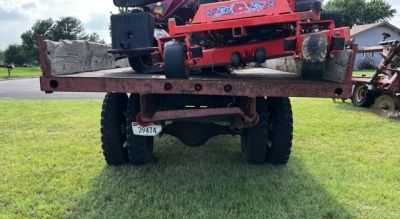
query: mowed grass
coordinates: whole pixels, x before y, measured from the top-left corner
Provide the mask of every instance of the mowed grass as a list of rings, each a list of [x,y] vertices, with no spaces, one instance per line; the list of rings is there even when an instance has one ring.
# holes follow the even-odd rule
[[[374,70],[356,70],[355,72],[354,70],[352,75],[355,76],[361,76],[365,75],[366,77],[370,77],[374,74]]]
[[[239,152],[240,138],[228,136],[216,137],[200,148],[187,148],[176,139],[165,136],[156,138],[154,151],[159,160],[144,166],[126,166],[112,167],[105,164],[100,146],[99,120],[101,108],[101,100],[0,100],[0,218],[198,218],[400,218],[400,186],[399,119],[386,119],[374,115],[371,109],[356,108],[350,103],[334,103],[329,99],[292,98],[294,117],[294,136],[292,156],[288,164],[283,166],[261,165],[248,165],[241,161]]]
[[[11,70],[10,75],[10,77],[9,77],[7,68],[1,68],[0,66],[0,79],[9,78],[28,77],[41,76],[42,74],[41,68],[37,66],[34,66],[30,67],[17,67]]]

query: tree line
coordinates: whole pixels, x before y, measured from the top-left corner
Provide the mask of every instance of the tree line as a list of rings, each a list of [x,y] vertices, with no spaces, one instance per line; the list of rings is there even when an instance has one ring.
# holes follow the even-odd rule
[[[373,23],[378,22],[387,21],[392,18],[397,12],[389,3],[384,0],[368,0],[370,1],[362,0],[329,0],[324,7],[326,9],[337,9],[341,11],[343,16],[343,24],[351,27],[355,25],[360,25]]]
[[[39,55],[36,40],[37,35],[43,35],[45,39],[54,41],[65,40],[86,40],[93,42],[105,44],[105,41],[95,32],[86,35],[82,22],[77,18],[68,16],[69,17],[62,17],[58,20],[49,19],[41,20],[37,20],[31,28],[20,35],[22,44],[10,44],[4,51],[0,51],[0,60],[2,60],[6,63],[14,63],[19,65],[28,64],[33,64],[37,65],[39,62]]]

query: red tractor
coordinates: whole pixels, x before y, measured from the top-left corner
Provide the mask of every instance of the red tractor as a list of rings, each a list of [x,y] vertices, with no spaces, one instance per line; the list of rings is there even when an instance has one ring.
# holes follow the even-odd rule
[[[341,26],[341,14],[337,11],[323,11],[321,1],[307,0],[234,0],[228,1],[206,0],[167,0],[163,1],[155,0],[114,0],[114,4],[119,7],[132,7],[131,13],[111,15],[112,48],[109,52],[114,54],[116,59],[128,57],[131,67],[137,72],[145,73],[164,72],[166,78],[186,78],[200,70],[205,73],[226,73],[229,68],[238,68],[250,63],[262,63],[269,59],[287,56],[292,56],[302,61],[301,75],[305,78],[312,79],[320,79],[324,71],[326,59],[332,58],[334,53],[343,51],[346,43],[349,39],[349,28]]]

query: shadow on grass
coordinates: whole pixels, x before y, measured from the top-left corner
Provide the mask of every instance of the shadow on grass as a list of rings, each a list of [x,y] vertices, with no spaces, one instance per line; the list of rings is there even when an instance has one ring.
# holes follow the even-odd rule
[[[143,166],[128,166],[112,167],[106,166],[99,176],[94,180],[91,189],[72,206],[65,216],[69,218],[327,218],[350,218],[351,216],[325,189],[318,184],[308,172],[301,160],[293,156],[288,164],[283,166],[261,165],[248,165],[241,161],[239,151],[239,138],[221,136],[211,140],[201,148],[186,148],[177,140],[170,138],[156,138],[155,154],[159,158],[158,162]]]

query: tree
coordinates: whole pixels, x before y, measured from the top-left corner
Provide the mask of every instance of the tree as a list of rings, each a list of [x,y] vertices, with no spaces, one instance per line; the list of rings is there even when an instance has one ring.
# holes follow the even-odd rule
[[[28,62],[34,62],[38,63],[39,62],[38,49],[36,41],[36,37],[39,35],[43,35],[46,39],[50,39],[51,35],[50,30],[54,23],[54,21],[50,18],[46,20],[37,20],[30,30],[26,31],[22,34],[21,35],[22,43],[22,47],[24,51],[24,53],[27,57],[26,58]]]
[[[102,44],[106,44],[106,42],[102,39],[100,39],[100,36],[95,32],[89,35],[87,40],[91,42],[99,43]]]
[[[1,49],[0,51],[0,64],[3,64],[4,62],[4,53]]]
[[[343,23],[349,26],[365,24],[377,22],[385,21],[393,17],[396,13],[396,9],[392,8],[392,6],[383,0],[371,0],[367,2],[366,0],[329,0],[325,6],[325,9],[337,9],[342,11],[343,17]]]
[[[85,34],[83,25],[81,21],[74,17],[61,17],[59,21],[58,19],[53,26],[52,25],[51,32],[52,39],[53,41],[66,40],[85,40],[89,37]]]
[[[17,44],[12,44],[8,46],[4,51],[5,62],[8,63],[12,63],[20,65],[23,65],[26,61],[25,54],[24,54],[22,46]]]
[[[367,2],[366,9],[364,12],[364,19],[365,23],[370,23],[386,21],[394,16],[397,12],[397,10],[393,8],[390,4],[385,1],[381,0],[373,0],[369,2]],[[387,16],[382,16],[382,15],[386,15]]]

